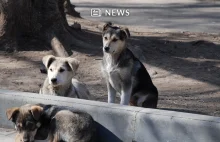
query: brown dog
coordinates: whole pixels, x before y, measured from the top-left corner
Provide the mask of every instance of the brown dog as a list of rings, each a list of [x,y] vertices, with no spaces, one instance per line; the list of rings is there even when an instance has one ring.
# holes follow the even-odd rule
[[[15,124],[15,128],[18,132],[18,134],[16,137],[16,142],[21,142],[19,141],[26,142],[32,142],[34,141],[34,137],[36,134],[37,130],[40,126],[41,124],[39,121],[40,117],[43,112],[43,108],[39,106],[32,106],[28,104],[19,108],[17,107],[8,109],[6,112],[6,114],[9,120],[10,120]]]
[[[35,138],[41,140],[46,139],[49,135],[50,142],[59,142],[63,141],[68,142],[95,142],[96,135],[96,124],[92,117],[88,113],[76,111],[72,110],[71,108],[52,105],[45,105],[41,104],[33,105],[27,104],[19,108],[17,107],[8,109],[6,112],[8,119],[14,122],[16,130],[18,131],[18,136],[17,134],[15,142],[33,142]]]

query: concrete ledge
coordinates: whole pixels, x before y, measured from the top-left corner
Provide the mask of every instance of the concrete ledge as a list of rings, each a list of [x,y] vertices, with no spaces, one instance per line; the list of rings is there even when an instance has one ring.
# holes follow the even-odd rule
[[[216,117],[201,115],[177,112],[168,111],[156,109],[147,109],[143,108],[126,106],[122,106],[115,104],[109,104],[101,102],[84,100],[69,98],[36,94],[32,93],[28,93],[4,90],[0,90],[0,127],[9,128],[13,128],[12,123],[8,121],[5,114],[5,110],[8,108],[23,105],[27,103],[38,103],[53,104],[72,107],[77,110],[82,110],[87,112],[92,115],[95,120],[99,123],[99,130],[98,138],[100,142],[168,142],[220,142],[220,118]]]
[[[15,135],[15,131],[10,129],[6,129],[0,128],[0,141],[3,142],[13,142],[16,134]]]
[[[12,129],[10,129],[0,128],[0,142],[14,142],[15,140],[16,135],[16,131]],[[35,142],[49,142],[46,140],[35,140]]]

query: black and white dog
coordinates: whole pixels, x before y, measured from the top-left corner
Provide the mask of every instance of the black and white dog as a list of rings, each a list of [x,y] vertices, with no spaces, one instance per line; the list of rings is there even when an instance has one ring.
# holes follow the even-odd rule
[[[104,53],[102,65],[102,71],[107,83],[108,95],[108,103],[115,103],[116,92],[120,94],[121,98],[120,105],[129,105],[145,107],[150,108],[156,108],[158,100],[158,93],[157,89],[154,85],[147,71],[144,66],[133,54],[127,47],[126,43],[128,38],[130,37],[130,31],[126,28],[122,28],[114,26],[110,23],[106,23],[103,28],[103,53]]]

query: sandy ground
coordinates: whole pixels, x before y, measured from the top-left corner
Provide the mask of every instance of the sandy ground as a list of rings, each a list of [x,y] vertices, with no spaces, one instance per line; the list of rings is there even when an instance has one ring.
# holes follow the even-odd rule
[[[197,113],[218,116],[220,116],[220,61],[220,46],[219,48],[220,39],[219,35],[200,33],[195,33],[183,32],[179,33],[163,32],[147,32],[146,29],[142,32],[131,26],[129,27],[132,36],[129,42],[129,47],[134,53],[144,64],[151,76],[154,83],[159,91],[159,101],[158,108],[187,112]],[[40,47],[29,51],[24,50],[16,53],[10,54],[0,51],[0,88],[22,91],[33,92],[37,93],[46,76],[45,74],[41,74],[39,69],[41,65],[41,58],[45,55],[51,54],[51,51],[47,50],[43,51]],[[87,43],[95,45],[96,48],[79,48],[75,47],[73,57],[77,58],[81,62],[76,77],[82,82],[86,83],[91,93],[97,101],[107,101],[107,91],[105,83],[101,76],[100,65],[102,57],[102,48],[100,28],[100,23],[92,22],[81,19],[76,20],[82,24],[83,31],[79,34],[83,34]],[[74,20],[69,17],[69,21],[71,24]]]

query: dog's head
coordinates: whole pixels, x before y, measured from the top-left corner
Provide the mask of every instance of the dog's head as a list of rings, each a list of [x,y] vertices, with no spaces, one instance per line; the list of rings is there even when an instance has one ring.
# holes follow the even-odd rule
[[[27,105],[22,106],[19,108],[20,107],[11,108],[7,109],[6,114],[8,119],[12,121],[15,125],[15,128],[18,132],[18,137],[15,139],[20,139],[21,142],[34,142],[34,138],[36,134],[37,130],[40,126],[41,124],[39,121],[41,116],[43,112],[43,108],[41,107],[40,106],[27,104]]]
[[[104,52],[112,54],[117,53],[123,50],[125,46],[126,40],[127,39],[130,37],[130,33],[128,29],[127,28],[123,28],[115,26],[114,26],[110,23],[108,23],[103,26],[103,36],[102,34],[103,42],[103,50]]]
[[[47,73],[49,81],[49,85],[50,84],[53,86],[58,86],[63,85],[70,82],[73,77],[75,74],[76,70],[77,70],[79,65],[79,61],[73,58],[67,57],[56,57],[52,55],[48,55],[44,57],[43,56],[42,62],[43,60],[43,63],[47,69]]]

